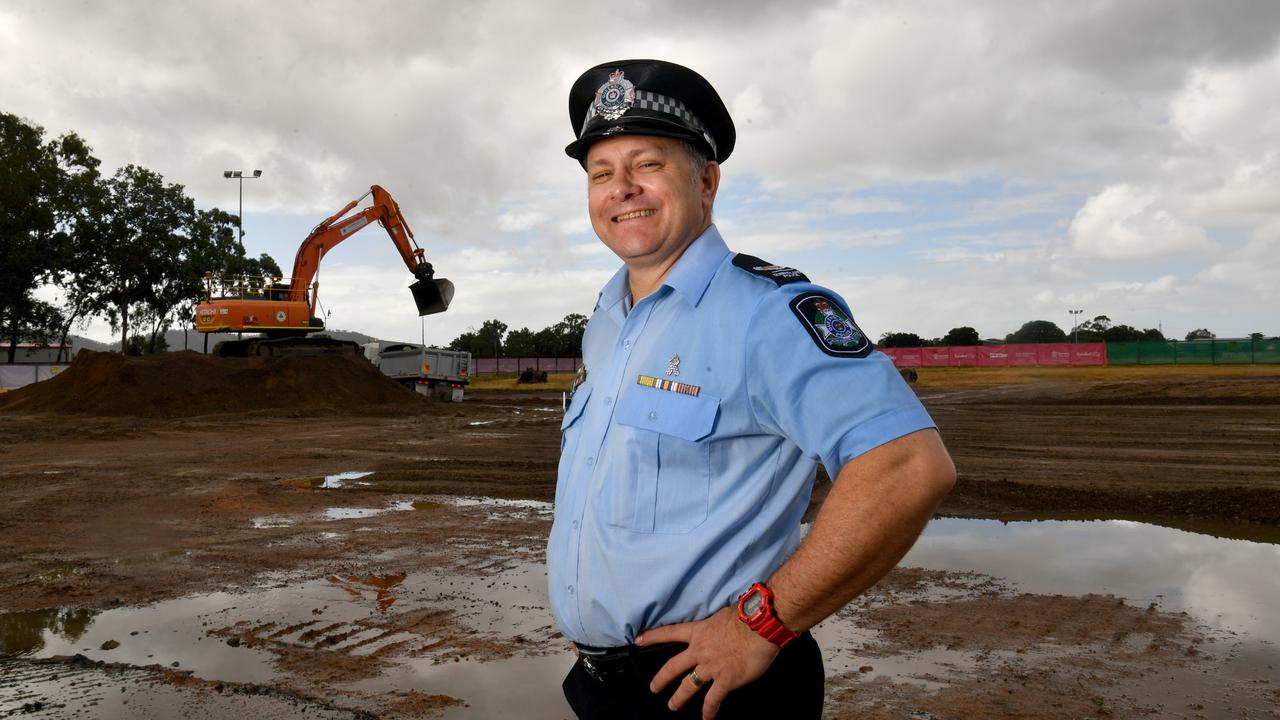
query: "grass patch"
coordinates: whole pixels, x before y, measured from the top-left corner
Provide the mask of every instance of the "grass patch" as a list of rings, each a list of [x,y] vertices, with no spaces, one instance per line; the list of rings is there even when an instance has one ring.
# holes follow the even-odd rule
[[[573,371],[563,373],[548,373],[548,383],[518,384],[518,374],[473,375],[469,389],[475,391],[518,392],[569,392],[576,375]]]
[[[983,387],[1041,382],[1097,382],[1245,378],[1274,378],[1280,376],[1280,365],[1205,365],[1062,366],[964,367],[919,367],[917,387],[939,388]]]

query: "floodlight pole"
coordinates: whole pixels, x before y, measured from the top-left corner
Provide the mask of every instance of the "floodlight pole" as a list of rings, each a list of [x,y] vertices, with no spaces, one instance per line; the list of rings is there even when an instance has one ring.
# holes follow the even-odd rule
[[[1069,309],[1068,312],[1072,317],[1072,323],[1073,343],[1078,345],[1078,317],[1083,311],[1083,309]]]
[[[237,218],[238,232],[238,239],[242,255],[244,250],[243,239],[243,180],[247,177],[250,179],[259,179],[263,171],[255,169],[250,176],[246,176],[242,170],[230,170],[224,171],[224,178],[231,179],[237,179],[239,186],[239,209]]]

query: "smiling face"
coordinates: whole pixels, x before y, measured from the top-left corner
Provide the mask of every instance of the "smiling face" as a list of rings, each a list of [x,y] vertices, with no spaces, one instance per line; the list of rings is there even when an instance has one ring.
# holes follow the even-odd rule
[[[710,161],[700,172],[695,173],[692,158],[680,141],[664,137],[637,135],[623,135],[596,141],[589,150],[586,159],[589,190],[589,211],[593,227],[602,241],[627,264],[635,292],[637,279],[652,280],[654,288],[684,251],[711,223],[711,211],[719,180],[719,165]]]

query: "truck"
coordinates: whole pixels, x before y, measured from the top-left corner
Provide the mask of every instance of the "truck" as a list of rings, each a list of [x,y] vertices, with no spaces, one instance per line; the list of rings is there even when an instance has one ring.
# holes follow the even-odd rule
[[[470,382],[471,353],[454,351],[408,343],[388,343],[372,342],[363,345],[365,356],[387,376],[423,395],[438,399],[447,399],[457,402],[463,401],[464,389]]]

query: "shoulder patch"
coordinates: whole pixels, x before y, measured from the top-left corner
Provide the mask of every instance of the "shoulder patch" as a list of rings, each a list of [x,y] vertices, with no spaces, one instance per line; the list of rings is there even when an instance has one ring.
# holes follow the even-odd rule
[[[873,349],[873,345],[848,314],[829,296],[819,293],[803,293],[792,299],[789,305],[807,332],[822,351],[834,357],[865,358]]]
[[[806,282],[810,281],[803,273],[793,268],[775,265],[750,255],[738,253],[732,261],[734,265],[749,272],[772,280],[779,286],[795,282]]]

